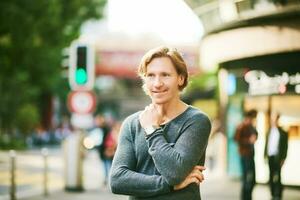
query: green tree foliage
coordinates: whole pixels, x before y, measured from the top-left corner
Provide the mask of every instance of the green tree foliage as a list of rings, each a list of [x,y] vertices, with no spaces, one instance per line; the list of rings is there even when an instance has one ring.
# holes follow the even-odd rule
[[[215,99],[217,94],[217,75],[214,73],[203,73],[189,78],[190,80],[188,86],[182,96],[183,99],[186,103],[193,104],[194,101],[201,99]]]
[[[60,85],[62,84],[61,71],[61,61],[62,57],[61,53],[63,48],[70,45],[71,41],[78,37],[81,24],[85,21],[92,18],[101,18],[106,0],[1,0],[0,3],[0,103],[0,133],[9,133],[16,128],[21,129],[26,129],[31,128],[46,105],[45,99],[50,97],[59,92]],[[38,109],[38,114],[34,112]],[[31,122],[25,121],[30,119]],[[24,124],[28,123],[25,128]]]
[[[37,109],[36,106],[35,106],[31,104],[27,104],[25,105],[19,109],[16,115],[16,124],[19,129],[19,131],[25,134],[29,134],[33,129],[39,125],[39,123],[40,117]]]
[[[194,76],[190,78],[190,82],[187,89],[186,93],[188,94],[193,92],[196,91],[205,91],[215,89],[217,86],[217,74],[213,73],[204,73],[206,74],[202,74],[195,76]]]

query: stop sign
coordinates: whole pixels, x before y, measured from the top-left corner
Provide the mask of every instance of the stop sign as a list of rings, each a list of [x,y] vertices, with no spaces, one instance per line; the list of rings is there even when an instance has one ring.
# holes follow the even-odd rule
[[[89,91],[73,91],[69,93],[68,98],[68,107],[71,112],[79,114],[87,114],[91,113],[95,110],[96,106],[96,96],[93,92]]]

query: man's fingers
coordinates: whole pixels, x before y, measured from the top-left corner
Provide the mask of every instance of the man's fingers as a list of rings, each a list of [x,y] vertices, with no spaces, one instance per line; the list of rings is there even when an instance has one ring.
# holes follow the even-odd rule
[[[206,169],[204,166],[203,166],[198,165],[193,168],[196,169],[202,171]]]
[[[143,117],[144,113],[145,115],[145,110],[143,111],[139,114],[139,120],[141,121]]]
[[[192,181],[189,183],[196,183],[198,186],[200,183],[200,182],[196,177],[192,177],[190,180]]]
[[[149,104],[148,106],[146,106],[144,110],[146,111],[150,109],[150,108]]]
[[[195,173],[191,173],[189,177],[192,178],[197,178],[201,183],[204,179],[204,178],[203,174],[198,172],[193,172]]]

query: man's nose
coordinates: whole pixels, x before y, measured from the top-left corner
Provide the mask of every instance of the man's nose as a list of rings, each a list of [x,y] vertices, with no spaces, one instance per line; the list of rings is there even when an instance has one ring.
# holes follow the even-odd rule
[[[156,78],[155,76],[154,82],[155,83],[153,83],[155,87],[161,87],[163,84],[161,77],[157,76]]]

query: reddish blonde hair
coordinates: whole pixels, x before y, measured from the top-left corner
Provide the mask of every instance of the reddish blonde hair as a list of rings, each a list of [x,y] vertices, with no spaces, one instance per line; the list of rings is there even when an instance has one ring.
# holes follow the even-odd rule
[[[150,62],[155,58],[168,57],[171,61],[178,75],[179,75],[183,76],[184,80],[183,84],[179,86],[179,90],[181,91],[187,86],[188,82],[188,75],[187,68],[186,64],[181,55],[177,50],[162,46],[163,47],[159,47],[149,50],[142,58],[138,69],[138,73],[142,80],[145,76],[147,72],[147,67]]]

